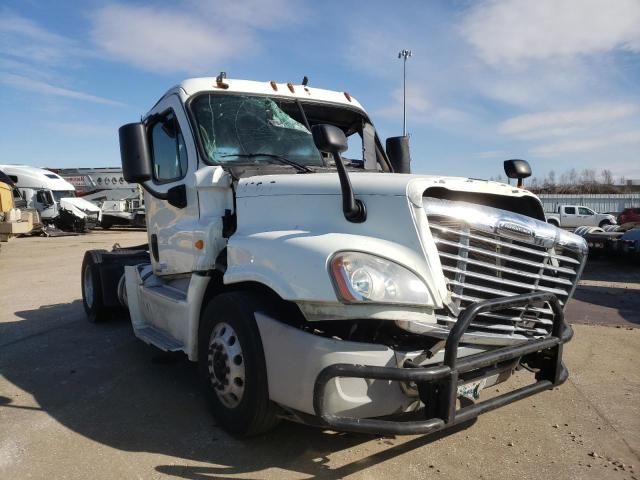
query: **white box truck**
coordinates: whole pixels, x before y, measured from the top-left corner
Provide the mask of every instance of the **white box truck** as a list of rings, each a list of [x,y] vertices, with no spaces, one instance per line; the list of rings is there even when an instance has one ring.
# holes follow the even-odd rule
[[[541,201],[525,189],[478,179],[410,174],[407,137],[388,138],[385,150],[366,111],[350,94],[298,85],[226,79],[222,77],[189,79],[168,90],[140,122],[122,126],[119,133],[124,179],[144,186],[149,245],[85,253],[81,276],[84,307],[90,321],[107,320],[110,308],[128,307],[135,336],[163,350],[184,352],[198,367],[220,426],[237,435],[258,434],[285,418],[338,430],[388,434],[426,434],[468,421],[483,413],[563,383],[569,375],[562,362],[562,346],[573,336],[562,311],[573,292],[586,259],[587,249],[584,239],[546,223]],[[481,401],[482,389],[507,380],[520,366],[536,372],[530,384]],[[505,167],[509,176],[523,178],[531,173],[525,161],[507,161]]]

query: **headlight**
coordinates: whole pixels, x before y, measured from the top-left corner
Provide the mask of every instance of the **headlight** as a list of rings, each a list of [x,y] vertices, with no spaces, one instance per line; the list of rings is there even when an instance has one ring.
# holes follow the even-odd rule
[[[431,297],[425,284],[419,277],[409,270],[389,260],[372,255],[358,252],[340,252],[333,257],[330,262],[330,270],[336,293],[341,300],[347,303],[367,302],[389,304],[433,305]]]

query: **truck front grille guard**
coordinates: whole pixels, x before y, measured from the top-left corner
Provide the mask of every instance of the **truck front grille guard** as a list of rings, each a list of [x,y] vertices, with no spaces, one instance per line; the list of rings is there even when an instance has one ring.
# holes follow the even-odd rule
[[[442,364],[426,367],[412,365],[402,368],[341,364],[331,365],[322,370],[316,379],[314,393],[314,411],[327,427],[342,431],[381,434],[423,434],[435,432],[470,420],[481,414],[562,384],[568,377],[568,372],[562,361],[562,346],[573,337],[573,331],[565,321],[560,303],[554,294],[542,292],[488,300],[471,304],[464,311],[448,336]],[[335,377],[346,378],[358,378],[417,383],[421,401],[425,404],[425,420],[413,421],[400,421],[340,416],[326,411],[325,395],[328,382]],[[458,359],[458,346],[464,333],[479,314],[517,307],[522,307],[539,302],[547,302],[555,314],[550,336]],[[500,370],[499,364],[530,355],[538,356],[540,370],[536,373],[536,382],[532,384],[487,400],[456,410],[457,388],[463,382],[459,379],[466,373],[478,371],[483,374],[473,380],[489,376]]]

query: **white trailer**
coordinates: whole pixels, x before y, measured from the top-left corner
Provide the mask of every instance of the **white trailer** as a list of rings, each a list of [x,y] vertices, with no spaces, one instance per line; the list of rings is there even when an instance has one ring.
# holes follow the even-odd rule
[[[548,224],[539,199],[526,190],[495,182],[466,178],[406,174],[409,161],[407,137],[388,138],[386,152],[365,109],[349,94],[297,85],[227,79],[223,77],[190,79],[169,90],[140,121],[120,128],[120,145],[125,180],[144,186],[149,244],[127,250],[86,252],[82,267],[83,305],[90,321],[109,319],[111,308],[128,307],[135,336],[163,350],[183,352],[197,364],[219,424],[237,435],[253,435],[268,430],[281,418],[342,430],[388,434],[430,433],[473,419],[477,415],[563,383],[569,375],[562,362],[562,346],[573,334],[562,313],[586,261],[587,247],[582,238]],[[537,372],[532,383],[480,402],[457,408],[457,398],[477,401],[483,389],[509,379],[519,365]],[[521,179],[531,174],[527,162],[517,160],[505,162],[507,174]],[[422,417],[406,420],[407,412]]]
[[[54,225],[64,230],[85,231],[93,228],[99,224],[101,219],[101,209],[90,202],[75,196],[75,187],[56,174],[48,170],[24,165],[8,165],[0,165],[0,169],[10,178],[23,195],[28,207],[38,210],[41,221],[45,224]]]

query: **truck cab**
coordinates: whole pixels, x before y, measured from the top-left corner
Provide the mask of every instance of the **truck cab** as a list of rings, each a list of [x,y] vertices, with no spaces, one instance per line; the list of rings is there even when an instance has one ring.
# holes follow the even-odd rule
[[[84,230],[93,228],[100,223],[101,212],[98,207],[87,201],[76,197],[74,186],[66,181],[57,174],[47,170],[23,165],[1,165],[0,169],[6,173],[20,191],[28,207],[37,210],[41,221],[46,224],[56,225],[65,229],[85,231]]]
[[[546,223],[540,199],[523,189],[486,180],[410,174],[407,138],[388,138],[385,150],[366,111],[351,94],[299,85],[218,78],[188,79],[167,91],[141,121],[120,127],[120,146],[125,180],[144,187],[149,244],[135,248],[86,252],[81,273],[84,308],[90,321],[108,320],[111,308],[127,307],[136,337],[163,350],[183,352],[197,364],[213,410],[223,428],[237,435],[251,435],[266,431],[282,418],[342,430],[389,434],[434,432],[564,382],[568,374],[561,361],[562,346],[573,335],[563,316],[563,308],[572,294],[586,259],[585,240]],[[534,384],[460,410],[456,406],[459,397],[475,402],[483,389],[505,381],[521,365],[537,371]],[[403,414],[421,412],[422,420],[404,421]]]

